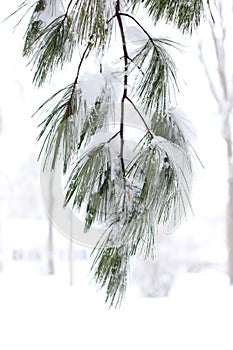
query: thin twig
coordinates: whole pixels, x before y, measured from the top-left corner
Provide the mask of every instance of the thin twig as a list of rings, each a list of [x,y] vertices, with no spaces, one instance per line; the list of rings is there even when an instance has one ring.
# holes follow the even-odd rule
[[[213,22],[215,24],[214,16],[213,16],[210,4],[209,0],[207,0],[207,4],[209,9],[210,15]]]
[[[127,96],[126,98],[130,103],[133,107],[143,122],[146,128],[152,139],[155,137],[149,127],[148,124],[147,124],[145,119],[139,110],[131,99]]]
[[[129,18],[133,20],[140,28],[145,34],[149,39],[153,46],[156,52],[157,56],[159,56],[159,52],[156,46],[152,37],[144,28],[132,15],[125,13],[121,13],[120,11],[119,15],[122,16],[124,16]]]
[[[74,0],[70,0],[70,1],[67,7],[65,15],[65,18],[67,18],[69,10],[70,7],[73,1]]]
[[[107,20],[106,24],[108,24],[116,17],[116,13],[108,20]]]
[[[107,142],[106,140],[106,144],[108,144],[120,134],[120,131],[119,131],[111,137]]]
[[[93,34],[90,38],[86,48],[83,53],[80,61],[78,67],[75,79],[73,83],[72,92],[71,90],[71,95],[67,103],[66,108],[65,114],[65,118],[66,120],[69,116],[69,110],[73,97],[73,96],[75,92],[76,86],[78,82],[80,72],[81,68],[82,65],[86,55],[88,51],[89,50],[92,43],[91,39],[92,41]]]
[[[131,57],[128,57],[128,59],[129,59],[131,63],[133,63],[135,67],[139,70],[142,75],[144,76],[145,74],[139,65],[137,65]]]
[[[64,24],[68,17],[68,15],[69,9],[73,1],[74,0],[70,0],[70,1],[66,9],[66,11],[60,24],[58,28],[59,31]]]

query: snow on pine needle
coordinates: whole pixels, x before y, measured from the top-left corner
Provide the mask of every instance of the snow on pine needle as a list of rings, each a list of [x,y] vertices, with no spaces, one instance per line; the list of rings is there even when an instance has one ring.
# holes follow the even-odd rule
[[[122,0],[83,0],[57,1],[39,0],[35,2],[28,0],[19,5],[18,11],[25,10],[29,20],[24,40],[23,54],[29,61],[34,72],[33,83],[39,88],[56,76],[57,69],[65,72],[65,64],[70,64],[74,70],[73,80],[50,97],[40,106],[35,114],[41,118],[39,139],[42,143],[41,153],[47,165],[52,158],[52,169],[56,167],[58,160],[62,159],[64,175],[68,178],[65,192],[64,204],[72,206],[74,212],[81,212],[84,217],[85,226],[84,230],[88,232],[95,224],[101,224],[106,228],[93,250],[95,256],[92,267],[93,277],[97,285],[106,290],[106,300],[110,306],[120,306],[126,292],[129,260],[134,256],[141,256],[145,259],[155,257],[156,245],[156,236],[161,225],[172,231],[186,215],[187,208],[191,206],[190,197],[193,169],[192,147],[186,134],[184,118],[170,108],[175,102],[174,95],[178,92],[177,71],[172,56],[175,43],[168,38],[154,37],[135,15],[139,11],[150,18],[155,24],[162,19],[173,24],[183,32],[191,33],[200,24],[205,1],[199,0],[184,1],[132,0],[126,2]],[[128,129],[135,135],[133,143]],[[94,64],[95,72],[90,71]],[[136,133],[140,127],[141,133]]]

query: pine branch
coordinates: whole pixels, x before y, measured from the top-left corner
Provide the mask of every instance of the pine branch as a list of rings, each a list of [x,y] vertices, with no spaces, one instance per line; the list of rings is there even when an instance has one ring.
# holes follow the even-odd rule
[[[51,111],[44,121],[38,126],[43,128],[38,137],[38,141],[44,138],[44,139],[39,156],[39,159],[44,152],[46,156],[45,159],[44,168],[48,163],[49,158],[53,155],[52,164],[52,169],[54,169],[58,158],[63,153],[63,160],[64,164],[63,168],[63,172],[66,173],[68,167],[74,154],[75,154],[78,149],[78,135],[76,129],[78,120],[82,119],[82,110],[84,110],[85,103],[82,98],[82,93],[80,89],[77,89],[78,80],[83,62],[87,55],[91,47],[91,40],[84,51],[80,60],[74,82],[56,93],[41,105],[34,115],[49,109],[51,109]],[[54,105],[54,100],[63,92],[64,92],[63,96],[59,99],[57,104]],[[52,108],[48,108],[52,102],[53,103]]]
[[[183,129],[188,127],[184,123],[184,128],[183,128],[181,124],[181,116],[179,120],[178,120],[174,113],[173,114],[172,109],[171,109],[164,115],[158,115],[156,112],[152,115],[151,120],[151,129],[156,136],[160,136],[175,144],[176,144],[184,150],[187,151],[187,149],[189,144],[189,140],[185,137],[185,133]],[[182,122],[185,123],[185,121]]]
[[[98,96],[93,106],[89,107],[90,108],[85,107],[85,117],[81,120],[80,127],[80,138],[78,148],[80,149],[83,145],[86,146],[90,141],[92,136],[93,136],[98,132],[103,132],[108,126],[108,122],[114,122],[114,117],[115,113],[114,108],[114,103],[113,103],[110,89],[108,86],[107,80],[103,89],[100,96]],[[112,142],[112,138],[111,138],[108,143]],[[120,134],[118,132],[116,135]]]
[[[138,51],[133,58],[134,63],[140,65],[145,74],[141,77],[136,77],[135,86],[138,86],[133,96],[137,96],[138,102],[142,107],[146,114],[150,115],[153,111],[160,115],[166,114],[169,107],[171,94],[171,86],[173,90],[177,89],[176,68],[174,63],[165,48],[164,45],[170,46],[174,43],[165,39],[157,39],[153,38],[153,46],[150,38]]]
[[[155,45],[152,37],[145,29],[132,15],[125,13],[120,13],[121,16],[124,16],[129,18],[134,21],[137,25],[148,38],[153,46],[157,55],[158,57],[159,55],[159,51],[157,49],[156,45]]]
[[[139,116],[143,123],[147,131],[151,137],[153,139],[155,135],[153,134],[146,121],[142,114],[137,107],[133,101],[127,96],[126,98],[133,107]]]
[[[73,35],[72,26],[72,22],[67,19],[65,21],[63,16],[57,18],[44,28],[39,27],[38,22],[34,22],[33,26],[28,34],[24,49],[24,56],[31,56],[33,52],[31,62],[34,68],[36,65],[36,71],[33,80],[34,84],[40,87],[46,80],[51,78],[55,70],[58,66],[63,67],[64,62],[70,62],[76,43],[76,39]],[[30,35],[38,32],[41,29],[40,35],[35,38],[31,39]],[[41,48],[38,52],[36,49],[39,46]]]
[[[99,54],[102,54],[109,45],[112,33],[112,24],[107,22],[108,19],[112,14],[114,10],[113,4],[104,1],[98,0],[83,0],[79,1],[76,1],[73,8],[73,12],[72,17],[74,18],[75,30],[77,32],[77,36],[78,44],[83,45],[90,35],[94,36],[93,37],[93,47],[98,49]]]
[[[40,16],[46,8],[45,0],[39,0],[35,8],[27,30],[24,48],[23,55],[27,57],[31,57],[31,63],[36,69],[33,81],[35,85],[39,87],[49,78],[53,75],[56,68],[58,67],[62,68],[65,62],[70,62],[73,56],[73,53],[76,46],[86,44],[92,37],[92,49],[96,49],[98,54],[102,54],[109,43],[112,31],[112,27],[111,22],[107,27],[106,22],[107,17],[111,10],[111,7],[106,8],[101,0],[95,1],[89,0],[75,1],[72,7],[73,1],[70,1],[64,14],[54,19],[48,25],[44,26]],[[43,2],[44,6],[37,7],[40,2]],[[40,50],[36,49],[40,46]]]
[[[129,254],[127,248],[123,247],[116,248],[114,247],[106,247],[106,245],[98,251],[95,257],[91,270],[95,270],[94,274],[94,278],[100,288],[106,287],[106,297],[105,302],[110,303],[110,307],[114,306],[115,308],[120,307],[125,295],[127,284],[127,279],[129,260]]]
[[[94,223],[105,224],[106,230],[93,251],[97,252],[92,267],[94,278],[99,287],[106,289],[106,301],[112,306],[120,306],[126,290],[130,256],[141,255],[145,258],[154,258],[155,254],[157,226],[163,225],[175,227],[185,212],[189,203],[190,184],[189,177],[193,176],[189,142],[181,121],[170,108],[173,89],[177,89],[176,67],[168,52],[168,48],[176,46],[168,39],[153,38],[149,33],[131,13],[141,5],[148,10],[149,16],[156,22],[162,18],[173,23],[184,32],[190,32],[199,24],[203,9],[203,0],[177,0],[173,1],[155,0],[106,1],[102,0],[71,0],[66,2],[66,7],[60,16],[55,16],[55,1],[39,0],[33,3],[33,12],[27,29],[23,54],[31,60],[35,73],[33,83],[40,87],[45,81],[53,76],[56,69],[71,61],[75,48],[79,47],[84,51],[78,63],[76,75],[73,82],[50,97],[36,112],[47,115],[39,126],[41,130],[38,139],[43,141],[40,155],[45,154],[45,167],[51,156],[53,169],[59,157],[63,159],[63,171],[70,174],[67,184],[64,205],[72,204],[74,210],[79,211],[85,220],[85,231],[89,230]],[[84,63],[92,54],[102,62],[106,59],[105,54],[113,37],[114,25],[118,28],[123,54],[119,61],[123,67],[119,73],[123,88],[120,105],[120,126],[118,131],[114,133],[109,125],[110,117],[114,118],[113,92],[108,79],[103,75],[103,83],[93,103],[89,104],[80,80],[80,73]],[[125,158],[125,123],[127,102],[131,105],[144,124],[145,134],[132,153],[130,160]],[[144,34],[146,39],[142,46],[133,55],[129,53],[123,21],[123,17],[131,19]],[[30,5],[30,1],[25,1],[20,8]],[[43,20],[49,12],[48,23]],[[117,160],[115,146],[119,146]],[[100,63],[100,73],[103,74],[102,63]]]
[[[113,174],[110,148],[106,145],[111,141],[109,140],[93,147],[86,151],[78,161],[69,178],[67,184],[67,188],[65,200],[65,206],[72,201],[73,208],[78,211],[82,210],[85,214],[85,229],[87,232],[94,222],[103,223],[108,223],[113,212],[115,212],[116,193],[116,186]]]
[[[120,1],[118,0],[115,7],[116,11],[116,16],[119,27],[121,37],[123,53],[124,53],[124,68],[123,89],[123,93],[121,101],[121,109],[120,130],[120,137],[121,141],[120,146],[120,159],[122,171],[123,180],[124,184],[124,191],[125,192],[126,187],[125,178],[125,174],[124,153],[124,118],[125,114],[124,110],[125,106],[125,101],[127,97],[128,81],[128,54],[125,35],[123,25],[120,14]],[[125,210],[124,205],[125,207],[125,196],[126,194],[124,193],[123,208],[122,207],[123,212]]]
[[[171,152],[171,147],[176,147],[182,152],[181,148],[164,138],[157,137],[144,143],[141,150],[128,165],[126,169],[126,181],[128,189],[126,204],[126,215],[122,214],[120,203],[115,207],[115,214],[112,218],[112,223],[110,217],[108,223],[108,228],[101,239],[102,243],[100,247],[97,245],[101,252],[97,253],[99,257],[94,261],[92,269],[96,271],[94,278],[96,282],[101,288],[106,287],[107,300],[111,300],[111,306],[115,305],[113,297],[117,298],[117,306],[123,298],[124,292],[119,289],[119,280],[110,279],[108,274],[109,273],[109,267],[105,266],[103,256],[109,251],[108,247],[115,247],[115,249],[123,247],[128,252],[128,256],[139,254],[145,258],[155,256],[156,234],[156,226],[161,224],[176,227],[186,212],[187,203],[190,205],[189,199],[190,185],[175,158],[176,153]],[[100,276],[104,275],[104,283],[101,284]],[[124,273],[122,279],[127,282],[127,277]],[[101,265],[97,264],[101,261]]]
[[[43,152],[45,156],[44,168],[48,165],[48,161],[52,156],[52,169],[54,169],[58,158],[62,153],[64,166],[62,171],[66,172],[68,166],[77,148],[77,144],[78,140],[76,132],[76,122],[75,118],[81,109],[82,101],[80,91],[71,97],[73,89],[73,83],[55,94],[50,98],[39,108],[35,114],[46,111],[52,103],[52,108],[48,115],[39,126],[42,129],[38,137],[38,141],[43,139],[43,143],[40,151],[39,158],[41,157]],[[69,119],[67,116],[67,105],[69,105]],[[59,101],[54,105],[56,98]],[[62,96],[59,95],[64,92]]]
[[[91,36],[81,57],[78,67],[75,79],[73,85],[71,93],[70,99],[67,104],[65,115],[66,118],[68,118],[70,114],[70,108],[75,92],[79,77],[81,68],[83,64],[83,63],[91,49],[92,45],[92,36]]]
[[[14,11],[2,21],[2,23],[6,21],[11,18],[11,17],[15,15],[24,8],[29,5],[30,5],[30,1],[32,4],[32,2],[34,3],[30,6],[29,7],[23,16],[20,20],[15,26],[15,28],[20,24],[22,20],[34,6],[35,4],[33,0],[26,0],[24,1],[20,4],[19,4],[17,9]]]
[[[174,25],[184,33],[189,32],[191,35],[195,28],[199,26],[201,18],[204,12],[204,0],[166,0],[168,1],[160,0],[145,0],[142,4],[148,11],[149,16],[153,19],[155,24],[160,20],[164,19],[166,23],[170,23]],[[136,0],[131,0],[135,7],[137,5],[142,1]]]

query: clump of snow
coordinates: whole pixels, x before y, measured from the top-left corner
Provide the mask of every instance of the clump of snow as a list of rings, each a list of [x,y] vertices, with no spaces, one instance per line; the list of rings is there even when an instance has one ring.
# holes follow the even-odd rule
[[[82,90],[83,95],[89,107],[93,105],[95,102],[98,96],[100,96],[102,91],[104,87],[104,79],[102,74],[95,74],[97,73],[92,74],[92,73],[88,71],[84,71],[82,75],[80,76],[79,85]]]
[[[151,144],[153,148],[157,147],[161,141],[159,138],[160,137],[155,136],[151,141]]]
[[[172,107],[171,109],[170,107],[169,113],[173,120],[175,120],[181,129],[186,139],[190,141],[192,143],[195,137],[195,131],[193,126],[191,122],[184,111],[181,108],[177,107]]]
[[[48,2],[47,0],[46,6],[44,10],[40,12],[39,17],[39,19],[43,22],[43,26],[45,27],[49,25],[52,21],[60,16],[64,15],[64,10],[62,7],[61,1],[54,1]]]
[[[133,25],[129,25],[131,26],[125,26],[125,34],[127,39],[131,44],[136,45],[142,45],[145,41],[146,43],[147,38],[145,34],[140,28]]]

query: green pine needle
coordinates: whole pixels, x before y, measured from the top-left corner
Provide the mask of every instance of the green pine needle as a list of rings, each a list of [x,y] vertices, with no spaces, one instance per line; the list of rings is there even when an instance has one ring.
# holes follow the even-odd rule
[[[199,26],[202,15],[203,17],[204,7],[204,0],[146,0],[142,1],[138,0],[130,0],[133,5],[135,9],[141,3],[148,11],[149,16],[153,19],[155,24],[160,20],[163,19],[168,23],[170,23],[174,25],[184,33],[192,33],[195,28]],[[208,3],[208,1],[205,2]]]
[[[41,131],[38,137],[38,141],[43,140],[41,151],[39,156],[40,158],[43,152],[45,155],[45,160],[44,167],[47,165],[48,161],[52,156],[52,169],[54,169],[58,158],[62,155],[63,157],[63,171],[66,172],[67,168],[78,148],[78,136],[76,132],[79,116],[83,110],[83,103],[80,89],[74,93],[74,85],[72,84],[67,87],[59,91],[50,98],[39,108],[35,114],[48,112],[48,115],[40,125]]]
[[[175,65],[165,47],[166,46],[173,46],[176,44],[169,40],[150,38],[136,54],[133,58],[135,65],[139,66],[143,72],[143,76],[139,75],[136,78],[135,86],[137,87],[134,92],[137,97],[138,103],[140,103],[144,109],[145,113],[149,114],[153,111],[157,114],[162,115],[167,112],[170,103],[171,89],[177,89],[176,69]]]

